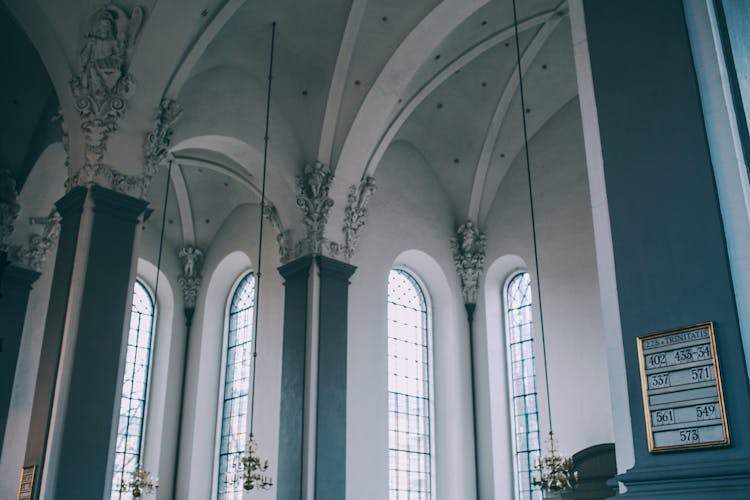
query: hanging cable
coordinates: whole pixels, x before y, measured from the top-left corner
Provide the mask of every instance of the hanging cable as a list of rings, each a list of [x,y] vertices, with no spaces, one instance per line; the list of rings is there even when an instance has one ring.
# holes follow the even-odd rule
[[[274,50],[275,42],[276,22],[272,22],[272,27],[267,94],[265,121],[264,146],[263,157],[261,191],[261,207],[259,219],[258,253],[257,264],[255,299],[254,333],[251,386],[250,425],[250,434],[253,435],[254,423],[254,413],[256,386],[257,354],[258,338],[258,320],[260,313],[260,298],[263,232],[266,201],[265,190],[266,192],[266,179],[268,155],[269,131],[270,112]]]
[[[157,270],[155,283],[154,296],[158,300],[159,279],[160,275],[162,257],[164,240],[168,197],[170,189],[172,165],[174,165],[170,159],[169,163],[166,181],[166,186],[165,191],[161,225],[159,246],[157,260]]]
[[[535,209],[533,195],[529,147],[526,114],[526,108],[523,81],[523,73],[520,46],[516,0],[512,0],[513,9],[514,33],[515,38],[519,86],[525,157],[528,186],[532,232],[533,248],[536,276],[536,282],[539,301],[540,335],[541,334],[543,357],[547,407],[548,407],[548,419],[550,431],[552,431],[552,411],[550,401],[550,396],[547,359],[547,354],[544,325],[542,301],[542,295],[539,265],[538,248],[535,219]]]

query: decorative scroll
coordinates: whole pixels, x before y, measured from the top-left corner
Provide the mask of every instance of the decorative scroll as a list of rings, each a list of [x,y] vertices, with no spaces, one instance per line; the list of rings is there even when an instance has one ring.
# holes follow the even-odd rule
[[[668,331],[656,334],[638,337],[637,341],[644,408],[649,452],[658,452],[724,446],[729,445],[730,441],[715,340],[713,323],[709,322],[690,327]]]
[[[289,232],[284,228],[277,210],[272,204],[266,204],[264,210],[264,216],[274,228],[277,232],[276,240],[279,248],[279,252],[281,263],[285,263],[292,259],[292,250],[289,239]]]
[[[350,261],[358,244],[362,229],[363,229],[367,219],[367,206],[372,195],[376,189],[374,178],[369,175],[362,180],[358,186],[352,185],[348,196],[343,229],[345,239],[344,244],[343,253],[346,260]]]
[[[297,176],[298,191],[296,200],[298,208],[301,210],[306,231],[306,238],[298,243],[295,252],[298,256],[306,251],[315,255],[321,254],[324,241],[324,232],[328,219],[329,212],[334,202],[328,195],[333,176],[328,166],[318,161],[305,166],[303,175]]]
[[[80,53],[81,72],[69,82],[81,121],[81,130],[85,139],[84,164],[66,183],[66,188],[97,183],[121,192],[139,196],[144,190],[143,177],[123,174],[109,166],[102,163],[108,138],[119,129],[118,122],[125,112],[128,100],[134,91],[135,83],[129,70],[133,49],[143,23],[144,11],[142,7],[135,7],[129,15],[124,9],[111,3],[97,9],[92,17],[89,32],[85,37],[84,45]]]
[[[42,272],[45,264],[49,256],[56,245],[59,237],[61,217],[54,208],[48,217],[34,217],[29,219],[30,224],[42,226],[42,234],[32,233],[29,237],[27,246],[15,245],[9,248],[9,252],[12,261],[22,267],[38,272]]]
[[[486,241],[485,235],[479,230],[473,222],[469,220],[458,228],[456,236],[450,240],[454,262],[461,280],[463,296],[466,304],[476,304],[479,290],[479,281],[483,268],[485,255]]]
[[[147,189],[158,170],[159,166],[165,163],[173,132],[173,126],[181,116],[183,112],[182,108],[177,101],[166,98],[161,101],[153,129],[146,134],[144,145],[144,166],[145,188]]]

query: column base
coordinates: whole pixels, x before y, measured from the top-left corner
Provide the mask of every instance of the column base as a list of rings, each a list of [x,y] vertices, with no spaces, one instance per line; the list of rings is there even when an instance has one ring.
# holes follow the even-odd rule
[[[698,466],[694,465],[675,465],[663,467],[654,467],[638,470],[634,468],[618,476],[617,480],[625,484],[628,491],[617,496],[638,499],[669,500],[703,499],[742,500],[750,499],[750,463],[746,460],[734,461],[714,462]]]

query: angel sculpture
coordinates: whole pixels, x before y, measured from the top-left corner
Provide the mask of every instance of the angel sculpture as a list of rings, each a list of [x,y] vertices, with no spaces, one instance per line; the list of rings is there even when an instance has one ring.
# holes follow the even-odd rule
[[[85,38],[85,44],[80,54],[82,70],[80,78],[81,87],[100,99],[109,95],[126,74],[132,53],[133,46],[141,27],[144,15],[142,7],[134,7],[131,17],[127,15],[124,10],[110,3],[96,11],[92,19],[92,30]]]

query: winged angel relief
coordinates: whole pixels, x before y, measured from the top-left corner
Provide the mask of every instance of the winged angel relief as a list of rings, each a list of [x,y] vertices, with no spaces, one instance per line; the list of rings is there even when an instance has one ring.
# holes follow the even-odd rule
[[[117,129],[117,121],[124,111],[127,99],[131,93],[134,82],[128,71],[134,45],[143,23],[144,12],[142,7],[135,7],[130,15],[123,9],[111,3],[98,9],[92,17],[90,31],[85,37],[85,42],[80,54],[81,74],[71,81],[71,88],[76,99],[76,107],[82,119],[82,128],[86,138],[86,159],[88,164],[97,164],[103,157],[107,137]]]

